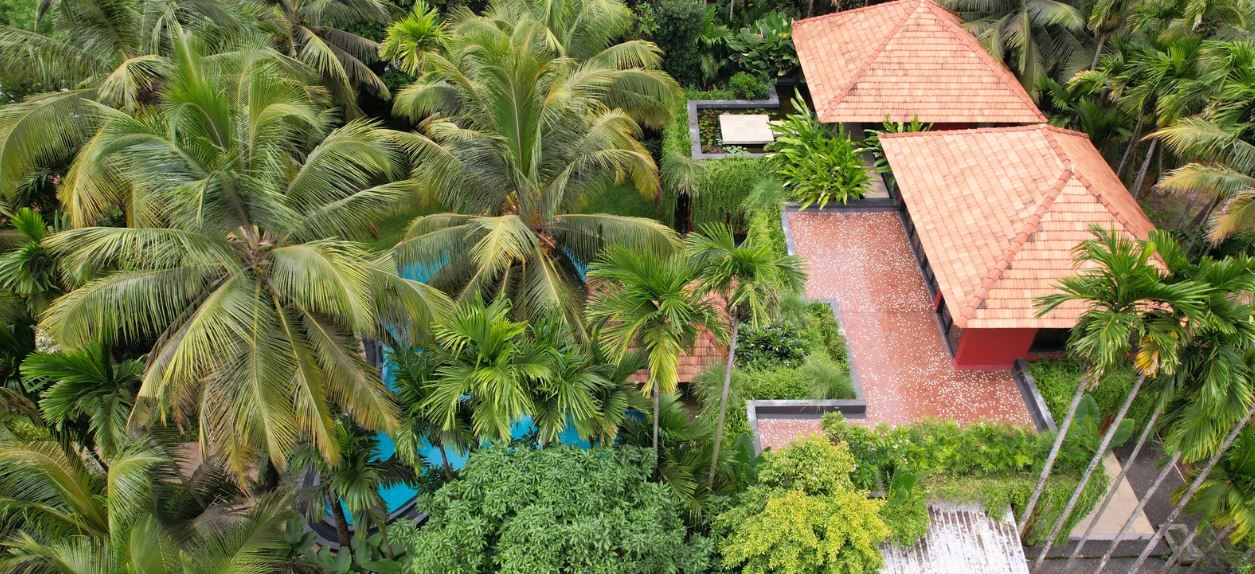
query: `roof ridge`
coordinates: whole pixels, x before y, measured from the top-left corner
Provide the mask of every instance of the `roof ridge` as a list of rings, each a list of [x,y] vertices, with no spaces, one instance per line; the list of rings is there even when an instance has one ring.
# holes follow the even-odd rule
[[[972,34],[950,18],[954,18],[962,22],[962,19],[952,12],[931,0],[921,0],[921,4],[930,4],[938,9],[945,11],[948,18],[938,18],[947,21],[948,26],[944,26],[955,38],[973,48],[977,58],[998,77],[1002,78],[1005,85],[1009,89],[1035,112],[1041,122],[1046,122],[1047,118],[1036,105],[1015,75],[1001,62],[995,60],[976,39]]]
[[[990,126],[974,128],[930,130],[911,132],[904,132],[884,133],[878,136],[882,139],[888,138],[893,139],[898,138],[955,135],[981,134],[985,133],[998,132],[1038,131],[1045,127],[1054,127],[1047,124],[1021,124],[1008,126]]]
[[[883,10],[897,4],[917,3],[924,0],[889,0],[891,1],[874,4],[870,4],[847,10],[841,10],[826,14],[799,19],[794,21],[794,26],[801,24],[809,24],[824,20],[833,19],[865,11],[871,11],[875,9]]]
[[[1042,133],[1048,143],[1072,173],[1074,177],[1082,186],[1090,194],[1123,226],[1125,231],[1136,237],[1139,236],[1131,219],[1102,191],[1092,184],[1087,177],[1071,169],[1071,159],[1050,133]],[[1057,134],[1075,136],[1079,135],[1085,137],[1086,141],[1090,141],[1087,134],[1050,125],[1048,132],[1053,132]],[[1123,181],[1119,182],[1123,187]]]
[[[1034,213],[1025,220],[1024,224],[996,264],[990,270],[982,280],[979,287],[964,303],[961,310],[964,322],[982,306],[987,298],[990,290],[997,284],[1020,250],[1028,241],[1029,237],[1039,230],[1042,220],[1052,207],[1055,201],[1070,180],[1076,176],[1070,162],[1065,160],[1065,167],[1056,180],[1046,192]]]
[[[862,77],[876,60],[883,54],[886,47],[901,30],[907,21],[931,0],[897,0],[904,4],[916,3],[914,9],[906,10],[901,20],[889,27],[880,43],[851,75],[849,80],[836,92],[836,96],[824,104],[825,109],[836,107],[847,97],[853,87]],[[817,105],[816,116],[823,115]],[[888,4],[881,4],[876,6],[882,7]]]

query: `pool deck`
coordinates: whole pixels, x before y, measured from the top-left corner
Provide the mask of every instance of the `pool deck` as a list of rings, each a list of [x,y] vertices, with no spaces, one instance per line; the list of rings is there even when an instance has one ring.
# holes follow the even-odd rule
[[[804,259],[809,275],[805,290],[808,298],[835,301],[867,405],[866,423],[904,424],[926,419],[952,420],[964,425],[984,420],[1033,425],[1010,371],[956,370],[944,343],[922,275],[908,243],[904,227],[896,211],[785,211],[794,253]],[[820,431],[818,418],[759,420],[762,446],[781,446],[793,439]]]

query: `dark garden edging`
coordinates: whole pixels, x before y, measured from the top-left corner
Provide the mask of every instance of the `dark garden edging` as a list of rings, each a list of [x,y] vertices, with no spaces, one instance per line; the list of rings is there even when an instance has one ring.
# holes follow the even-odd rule
[[[695,160],[713,160],[729,158],[747,158],[766,157],[765,153],[706,153],[702,151],[700,129],[698,119],[700,109],[744,109],[780,107],[780,103],[776,87],[772,85],[767,99],[759,100],[688,100],[687,105],[687,112],[691,149],[691,157]]]
[[[1025,405],[1036,427],[1039,432],[1047,430],[1053,432],[1057,430],[1056,424],[1039,391],[1026,362],[1022,359],[1017,359],[1010,370],[1012,374]]]

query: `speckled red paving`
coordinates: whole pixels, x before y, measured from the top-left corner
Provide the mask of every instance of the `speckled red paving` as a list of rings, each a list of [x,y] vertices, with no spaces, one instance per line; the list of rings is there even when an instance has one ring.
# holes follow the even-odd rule
[[[1032,424],[1009,371],[961,371],[953,369],[936,322],[929,297],[897,213],[885,212],[788,212],[787,216],[796,253],[804,259],[810,272],[805,294],[812,299],[830,299],[838,301],[841,322],[851,349],[852,360],[867,402],[867,422],[901,424],[928,418],[954,420],[962,424],[985,420]],[[768,422],[773,435],[786,434],[784,426],[801,435],[818,429],[818,421]],[[779,435],[770,442],[777,445],[787,437]]]

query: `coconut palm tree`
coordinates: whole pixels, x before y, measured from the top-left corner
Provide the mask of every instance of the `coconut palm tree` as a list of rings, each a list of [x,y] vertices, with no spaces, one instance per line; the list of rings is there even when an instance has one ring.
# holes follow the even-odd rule
[[[335,406],[369,429],[395,429],[397,414],[384,385],[361,351],[361,338],[414,337],[442,296],[427,286],[397,277],[393,268],[352,238],[364,237],[368,225],[411,194],[409,183],[388,183],[395,172],[388,134],[363,121],[333,128],[332,115],[309,98],[304,86],[267,59],[247,52],[236,59],[201,58],[194,38],[179,36],[171,87],[163,96],[159,113],[139,119],[113,112],[88,158],[80,156],[61,192],[72,199],[70,219],[90,224],[112,210],[125,209],[131,228],[83,227],[49,236],[45,243],[79,285],[48,308],[41,323],[60,344],[76,346],[104,337],[121,342],[155,339],[130,423],[141,427],[156,420],[195,418],[204,445],[223,454],[237,477],[264,458],[281,470],[294,450],[308,438],[332,464],[339,460],[331,407]]]
[[[354,25],[365,23],[386,24],[391,21],[395,8],[384,0],[264,0],[263,4],[271,11],[262,17],[263,25],[271,35],[271,41],[279,51],[304,63],[319,74],[321,82],[352,117],[358,114],[356,102],[358,86],[385,101],[392,97],[389,89],[370,67],[380,56],[380,44],[351,31]]]
[[[1253,228],[1252,200],[1255,196],[1255,126],[1255,109],[1250,105],[1255,98],[1255,49],[1247,42],[1224,42],[1211,44],[1206,50],[1205,71],[1200,83],[1217,87],[1210,107],[1201,114],[1184,118],[1158,131],[1156,135],[1174,152],[1193,161],[1164,176],[1158,185],[1167,190],[1210,198],[1209,206],[1200,213],[1196,224],[1201,224],[1219,207],[1223,207],[1211,221],[1210,240],[1217,244],[1237,232]]]
[[[197,32],[216,50],[245,43],[256,32],[255,23],[244,2],[145,0],[55,0],[39,3],[38,24],[33,31],[0,26],[0,75],[9,83],[27,83],[46,92],[0,109],[0,196],[11,197],[30,174],[50,168],[60,171],[98,130],[104,110],[115,109],[133,113],[154,101],[172,68],[169,49],[170,39],[186,30]]]
[[[1190,282],[1172,284],[1164,281],[1155,259],[1157,242],[1130,240],[1116,231],[1095,228],[1093,238],[1080,243],[1074,250],[1075,265],[1082,270],[1080,274],[1062,279],[1057,286],[1060,292],[1039,299],[1039,314],[1045,315],[1068,301],[1084,301],[1089,308],[1077,321],[1068,344],[1070,352],[1082,358],[1087,367],[1061,424],[1038,481],[1020,517],[1021,535],[1031,523],[1035,506],[1075,417],[1077,409],[1085,392],[1120,365],[1131,351],[1136,353],[1135,365],[1141,373],[1119,415],[1121,419],[1148,375],[1154,375],[1161,369],[1172,371],[1178,363],[1175,347],[1179,338],[1172,319],[1179,316],[1194,317],[1199,315],[1208,292],[1203,286]],[[1118,419],[1111,426],[1081,479],[1081,491],[1092,475],[1119,425]],[[1074,506],[1080,490],[1069,501],[1069,506]]]
[[[721,341],[726,337],[726,328],[712,304],[697,291],[695,284],[695,273],[688,259],[678,254],[663,258],[647,252],[636,251],[623,247],[613,247],[589,268],[589,278],[598,284],[587,311],[597,337],[617,360],[623,358],[634,348],[644,353],[650,374],[642,386],[643,393],[653,397],[653,420],[652,445],[656,453],[659,446],[659,409],[661,393],[673,393],[678,383],[677,368],[680,354],[690,350],[703,327]]]
[[[777,311],[782,297],[800,290],[804,281],[804,273],[800,259],[794,256],[779,255],[757,236],[752,235],[738,245],[729,229],[721,225],[711,225],[687,237],[685,252],[692,260],[697,272],[700,292],[705,295],[714,294],[723,300],[725,314],[731,325],[731,332],[710,465],[707,479],[708,487],[713,486],[724,429],[739,327],[743,321],[757,329]]]
[[[4,516],[5,537],[0,542],[0,568],[15,573],[141,572],[159,574],[178,574],[198,572],[253,573],[278,569],[286,562],[283,528],[290,511],[289,499],[277,492],[241,505],[238,491],[230,492],[226,482],[216,479],[213,471],[196,473],[195,481],[178,480],[171,458],[147,438],[121,445],[105,471],[94,470],[53,443],[6,443],[0,446],[0,515]]]
[[[346,510],[357,528],[362,529],[375,525],[386,539],[387,506],[381,495],[381,489],[413,481],[417,477],[411,468],[395,457],[380,459],[377,454],[378,444],[376,434],[353,426],[350,421],[336,424],[335,435],[341,457],[338,463],[329,463],[316,448],[300,449],[293,457],[291,465],[315,477],[313,486],[307,488],[298,498],[307,515],[319,520],[327,510],[332,514],[341,548],[347,551],[351,544],[351,535]],[[385,540],[384,549],[391,549]]]
[[[103,342],[92,342],[81,348],[32,353],[22,364],[22,375],[28,387],[40,394],[39,405],[44,419],[53,429],[65,434],[94,457],[99,446],[101,463],[112,456],[127,439],[127,423],[143,371],[143,360],[130,359],[115,363],[109,355],[109,350]]]
[[[638,192],[653,198],[659,186],[656,165],[640,141],[638,119],[657,126],[666,118],[677,91],[674,81],[656,69],[660,54],[653,44],[634,42],[611,44],[608,38],[597,45],[602,48],[583,60],[562,57],[556,34],[523,12],[510,22],[487,16],[465,16],[451,24],[442,50],[422,54],[420,79],[397,95],[393,113],[423,123],[405,141],[417,162],[416,177],[426,185],[425,192],[456,211],[416,218],[394,250],[401,265],[419,264],[432,270],[431,283],[460,296],[506,296],[520,317],[538,318],[558,309],[571,325],[581,325],[580,310],[584,297],[582,271],[605,245],[622,245],[637,250],[660,251],[677,243],[676,234],[659,222],[647,218],[570,213],[589,194],[625,180]],[[571,53],[592,52],[590,47],[563,46]]]
[[[1036,93],[1042,81],[1058,70],[1066,78],[1089,62],[1079,36],[1085,27],[1085,20],[1074,5],[1056,0],[942,0],[942,4],[957,13],[965,22],[964,27],[972,33],[996,60],[1007,63],[1030,93]]]

